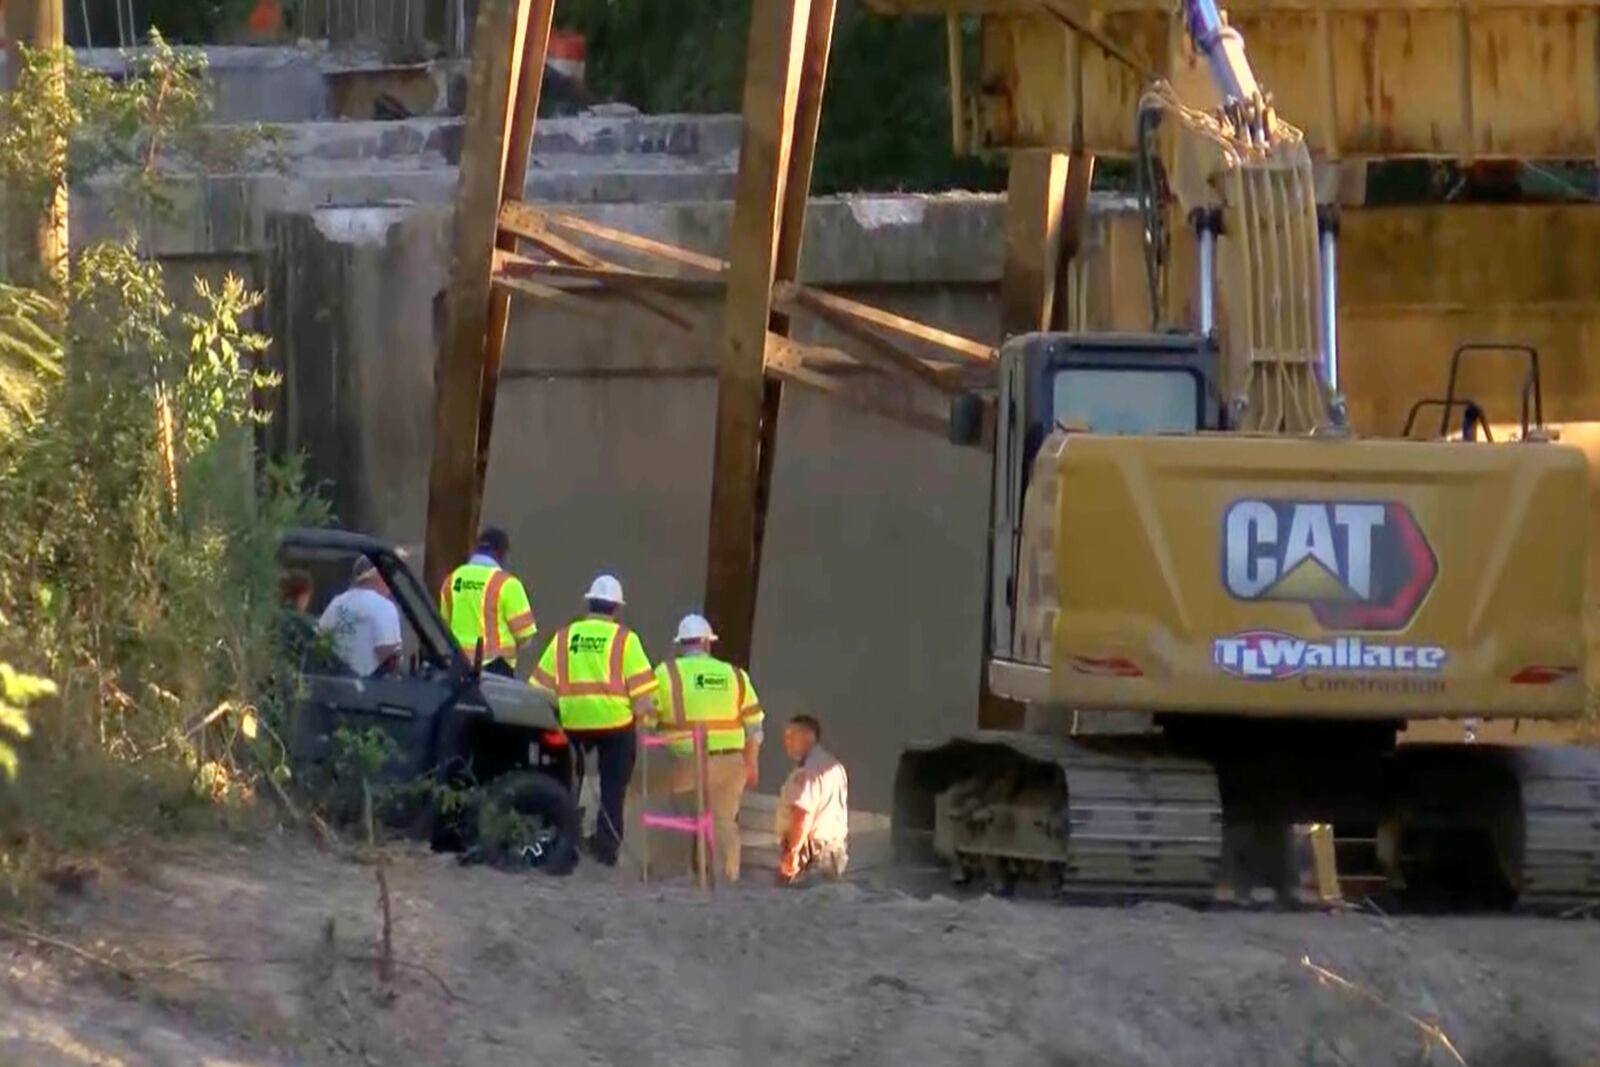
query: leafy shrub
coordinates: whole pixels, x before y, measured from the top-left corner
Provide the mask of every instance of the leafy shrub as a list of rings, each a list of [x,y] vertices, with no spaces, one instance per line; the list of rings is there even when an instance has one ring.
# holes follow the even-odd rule
[[[127,230],[119,240],[76,249],[64,275],[37,273],[0,286],[0,660],[53,681],[60,705],[37,723],[0,711],[0,722],[22,763],[15,788],[0,791],[8,826],[22,825],[29,849],[43,839],[68,847],[129,825],[171,826],[187,805],[171,791],[178,781],[195,802],[249,797],[264,775],[282,775],[283,752],[274,727],[281,695],[271,685],[278,618],[276,547],[284,527],[321,521],[326,511],[303,486],[298,463],[264,463],[251,447],[266,395],[279,384],[262,359],[269,342],[250,328],[249,317],[261,299],[236,278],[197,284],[188,310],[178,309],[159,264],[143,253],[137,225],[163,209],[160,188],[170,167],[195,167],[220,144],[200,126],[211,114],[202,58],[156,42],[127,78],[118,82],[73,66],[69,56],[29,53],[18,90],[0,98],[0,185],[43,207],[59,182],[104,174],[116,180]],[[54,784],[83,779],[98,784],[64,793]],[[8,869],[7,845],[0,843],[0,869]]]
[[[19,739],[30,736],[31,729],[26,712],[28,705],[42,697],[55,694],[55,685],[47,679],[18,673],[8,664],[0,663],[0,772],[9,780],[16,777],[18,761],[15,751],[6,736]]]

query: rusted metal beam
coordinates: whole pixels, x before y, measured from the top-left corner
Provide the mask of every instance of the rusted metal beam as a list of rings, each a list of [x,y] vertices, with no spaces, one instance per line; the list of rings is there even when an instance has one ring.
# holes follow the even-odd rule
[[[523,6],[519,18],[523,47],[514,54],[510,79],[515,95],[502,146],[500,199],[521,197],[525,188],[550,38],[555,0],[531,0],[531,7]],[[480,400],[476,453],[477,479],[480,497],[486,478],[500,370],[509,318],[510,294],[505,288],[491,286]],[[501,232],[496,235],[496,249],[515,251],[516,236]]]
[[[805,53],[812,38],[812,0],[753,5],[743,104],[743,129],[730,250],[729,282],[724,317],[723,356],[718,392],[707,570],[706,609],[721,635],[721,654],[736,663],[748,664],[754,617],[763,468],[763,424],[775,402],[767,396],[765,368],[773,283],[780,256],[780,231],[795,213],[787,199]],[[806,190],[800,190],[802,218]],[[770,481],[770,457],[765,468]]]
[[[1304,130],[1318,159],[1532,159],[1593,161],[1600,151],[1600,0],[1508,0],[1487,5],[1451,0],[1228,0],[1229,21],[1245,35],[1256,76],[1273,93],[1279,114]],[[979,147],[1040,148],[1126,158],[1136,151],[1131,118],[1150,75],[1167,78],[1190,103],[1208,108],[1217,98],[1202,61],[1186,43],[1179,16],[1166,0],[967,0],[956,8],[981,15],[983,68],[974,84],[978,94]],[[945,0],[876,0],[880,7],[945,14]]]
[[[470,549],[481,506],[482,486],[478,471],[479,425],[486,344],[490,317],[492,261],[498,237],[498,206],[502,198],[507,132],[514,106],[512,75],[523,49],[529,11],[527,0],[481,0],[475,30],[474,56],[469,73],[462,147],[457,188],[451,282],[446,299],[446,328],[436,373],[436,392],[425,551],[425,576],[434,589]]]

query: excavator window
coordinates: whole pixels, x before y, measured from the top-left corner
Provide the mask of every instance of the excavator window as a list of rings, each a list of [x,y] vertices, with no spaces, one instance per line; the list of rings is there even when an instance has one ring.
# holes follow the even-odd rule
[[[1123,434],[1168,433],[1192,433],[1200,430],[1202,388],[1201,380],[1187,368],[1143,369],[1127,367],[1069,366],[1055,372],[1052,385],[1054,422],[1098,433]]]
[[[1190,334],[1084,334],[1032,334],[1009,341],[1002,359],[1014,359],[1021,366],[1021,399],[1022,481],[1046,435],[1057,425],[1108,434],[1191,433],[1222,428],[1223,412],[1216,385],[1217,353],[1210,339]]]

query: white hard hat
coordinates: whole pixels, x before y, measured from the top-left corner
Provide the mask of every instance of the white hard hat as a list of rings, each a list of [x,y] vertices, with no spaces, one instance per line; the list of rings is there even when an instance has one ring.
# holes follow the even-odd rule
[[[679,643],[685,643],[702,640],[707,641],[716,640],[716,635],[708,620],[699,614],[692,613],[683,617],[678,626],[675,641]]]
[[[617,605],[625,604],[621,582],[611,574],[601,574],[595,578],[585,595],[585,599],[605,602]]]

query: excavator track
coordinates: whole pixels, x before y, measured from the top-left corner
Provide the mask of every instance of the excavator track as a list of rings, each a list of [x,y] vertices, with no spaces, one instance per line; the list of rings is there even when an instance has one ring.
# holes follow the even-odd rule
[[[896,789],[909,805],[896,820],[897,835],[904,849],[933,854],[969,877],[982,877],[1001,890],[1010,891],[1018,881],[1043,882],[1056,894],[1068,899],[1212,900],[1216,895],[1223,850],[1222,806],[1216,777],[1207,763],[1154,751],[1154,746],[1130,737],[1086,742],[1041,735],[977,732],[929,750],[907,752]]]
[[[905,753],[898,776],[895,833],[902,858],[934,859],[968,881],[1008,894],[1022,884],[1041,885],[1063,900],[1230,903],[1261,888],[1234,882],[1248,824],[1229,826],[1213,764],[1166,749],[1157,737],[1063,737],[983,731]],[[1396,903],[1438,904],[1431,891],[1444,891],[1450,910],[1502,907],[1540,915],[1588,914],[1600,907],[1600,750],[1558,746],[1422,745],[1401,747],[1394,816],[1406,825],[1398,849],[1371,879],[1356,871],[1357,881],[1381,895],[1387,882]],[[1274,896],[1280,906],[1318,901],[1297,891]],[[1482,855],[1490,866],[1462,864],[1471,855]],[[1375,817],[1390,804],[1375,793]]]
[[[1554,913],[1600,909],[1600,750],[1571,747],[1544,746],[1504,749],[1520,790],[1521,834],[1520,869],[1515,876],[1520,888],[1517,900],[1519,910]]]

